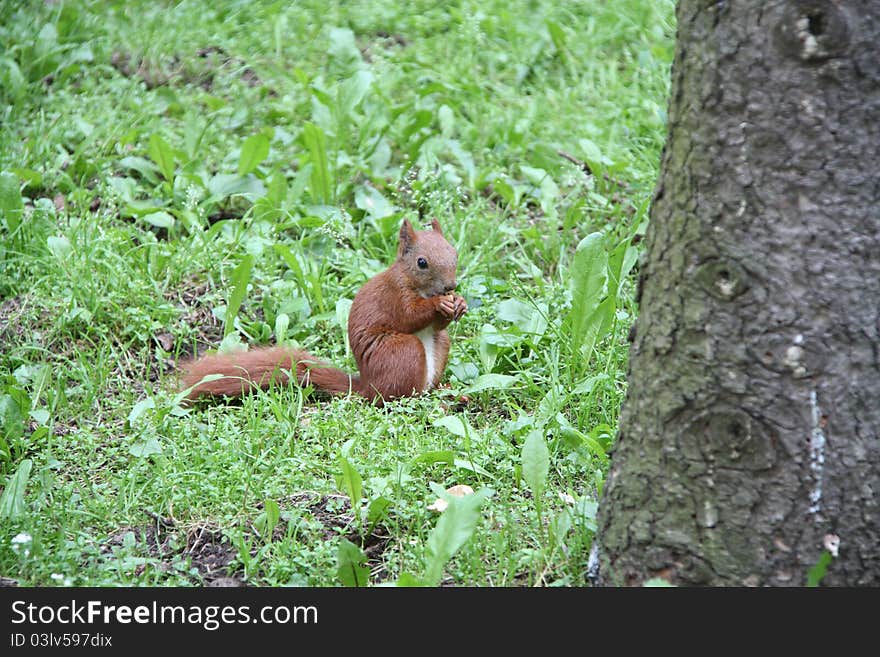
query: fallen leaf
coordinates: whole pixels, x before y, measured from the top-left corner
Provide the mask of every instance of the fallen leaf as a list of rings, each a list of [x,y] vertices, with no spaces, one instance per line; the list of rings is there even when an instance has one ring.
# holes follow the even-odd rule
[[[469,485],[455,485],[445,490],[450,495],[457,497],[461,497],[473,494],[474,490]],[[448,506],[448,502],[441,498],[437,498],[432,504],[427,507],[428,509],[439,513],[444,511]]]
[[[439,513],[444,511],[448,507],[448,503],[444,500],[438,497],[432,504],[427,507],[428,510],[435,511]]]
[[[169,333],[163,333],[155,336],[157,341],[164,351],[171,351],[174,346],[174,337]]]

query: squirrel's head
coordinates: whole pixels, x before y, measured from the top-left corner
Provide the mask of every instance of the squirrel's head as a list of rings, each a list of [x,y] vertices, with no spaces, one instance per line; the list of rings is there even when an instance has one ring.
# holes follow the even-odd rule
[[[453,246],[444,238],[440,224],[436,218],[432,220],[432,230],[415,231],[408,220],[404,219],[400,230],[397,260],[404,273],[414,289],[424,298],[450,293],[456,286],[457,253]]]

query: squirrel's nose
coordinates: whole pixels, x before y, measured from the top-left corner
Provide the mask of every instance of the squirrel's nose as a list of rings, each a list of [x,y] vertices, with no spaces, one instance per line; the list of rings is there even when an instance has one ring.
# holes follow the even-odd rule
[[[446,285],[444,289],[447,293],[451,292],[455,290],[457,286],[458,285],[454,283],[450,285]]]

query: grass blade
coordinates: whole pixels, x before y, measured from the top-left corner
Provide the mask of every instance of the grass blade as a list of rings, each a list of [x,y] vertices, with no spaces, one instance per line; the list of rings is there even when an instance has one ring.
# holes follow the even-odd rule
[[[323,131],[316,124],[308,123],[303,127],[303,142],[309,153],[312,166],[310,182],[310,190],[313,202],[317,204],[328,204],[332,202],[331,177],[326,148],[326,137]]]
[[[234,271],[232,277],[232,281],[233,289],[228,301],[224,325],[224,338],[230,334],[234,327],[234,320],[246,295],[248,284],[250,280],[253,264],[253,257],[250,253],[243,257],[241,262]]]
[[[344,492],[347,494],[350,500],[353,514],[357,517],[357,511],[359,508],[362,495],[362,480],[361,476],[357,470],[345,457],[340,455],[339,460],[341,471],[339,483]]]

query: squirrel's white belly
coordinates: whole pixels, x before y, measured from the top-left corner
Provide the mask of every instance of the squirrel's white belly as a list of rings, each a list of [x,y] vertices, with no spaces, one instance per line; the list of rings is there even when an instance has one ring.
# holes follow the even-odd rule
[[[428,390],[435,378],[436,370],[435,343],[435,337],[436,333],[433,326],[429,326],[415,333],[423,345],[425,357],[425,379],[422,390]]]

